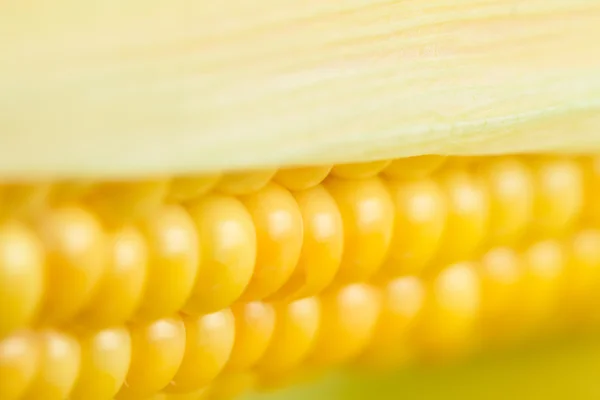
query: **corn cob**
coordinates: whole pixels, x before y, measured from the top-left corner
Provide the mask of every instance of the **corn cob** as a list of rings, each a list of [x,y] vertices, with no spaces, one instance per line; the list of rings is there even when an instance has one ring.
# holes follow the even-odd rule
[[[372,163],[294,170],[225,174],[207,187],[205,176],[188,177],[183,191],[180,176],[165,181],[91,182],[75,192],[76,181],[2,186],[4,217],[0,234],[0,299],[10,306],[0,309],[1,360],[0,399],[140,399],[158,395],[172,399],[235,387],[232,378],[251,388],[267,387],[308,370],[322,371],[345,364],[380,369],[468,355],[484,347],[523,341],[578,326],[595,329],[596,292],[600,286],[600,223],[597,214],[600,176],[598,158],[530,155],[467,158],[427,156]]]
[[[468,359],[569,333],[598,332],[597,294],[600,284],[600,160],[591,154],[600,152],[600,60],[591,43],[600,36],[600,6],[593,0],[536,0],[516,3],[504,0],[399,2],[386,0],[306,1],[159,2],[85,1],[8,1],[0,14],[0,127],[0,242],[0,399],[93,399],[216,400],[285,387],[342,367],[353,367],[365,374],[390,370],[418,368],[422,364]],[[558,360],[582,363],[582,376],[598,347],[591,346],[590,354]],[[581,398],[594,398],[595,389],[579,382]],[[548,390],[545,397],[560,396],[560,390]],[[540,393],[515,392],[525,399]],[[413,385],[432,386],[426,378]],[[353,398],[347,390],[335,398]]]

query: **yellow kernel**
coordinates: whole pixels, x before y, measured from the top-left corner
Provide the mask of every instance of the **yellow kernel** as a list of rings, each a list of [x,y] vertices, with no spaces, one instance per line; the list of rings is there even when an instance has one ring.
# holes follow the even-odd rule
[[[62,205],[77,201],[83,198],[92,191],[95,185],[95,181],[79,180],[77,181],[70,181],[60,182],[53,184],[49,196],[49,201],[51,205]]]
[[[257,238],[257,252],[254,273],[242,297],[245,300],[258,300],[266,298],[282,287],[292,274],[300,256],[303,238],[303,220],[297,203],[289,191],[276,184],[270,183],[259,191],[242,199],[244,204],[252,216]]]
[[[584,180],[585,198],[583,214],[585,219],[595,224],[600,224],[600,156],[595,156],[593,157],[587,157],[582,159],[581,162],[583,166]]]
[[[278,170],[274,169],[267,169],[265,170],[227,173],[222,176],[216,186],[216,190],[224,194],[236,196],[249,194],[257,191],[264,187],[274,176]]]
[[[241,372],[229,372],[218,377],[206,389],[197,400],[229,400],[238,399],[239,397],[253,389],[256,384],[256,374],[248,371]]]
[[[392,276],[420,272],[437,252],[446,222],[446,200],[443,192],[437,183],[428,179],[403,182],[397,181],[390,181],[388,185],[395,207],[394,228],[389,256],[381,273]]]
[[[116,225],[132,223],[143,218],[152,213],[160,207],[164,201],[167,193],[169,182],[165,179],[158,179],[156,180],[111,182],[107,182],[96,185],[90,193],[85,196],[85,201],[93,210],[101,215],[105,223],[109,225]]]
[[[376,178],[356,180],[331,179],[327,181],[327,189],[335,199],[342,216],[344,235],[344,251],[341,265],[336,280],[343,282],[364,281],[374,274],[382,264],[386,256],[391,242],[394,223],[394,205],[390,194],[380,179]]]
[[[321,313],[319,300],[313,296],[299,300],[275,304],[276,317],[275,329],[271,341],[257,367],[261,374],[279,373],[291,370],[303,361],[308,354],[315,340],[321,318]]]
[[[360,356],[360,361],[371,366],[387,368],[396,366],[406,363],[413,355],[413,346],[411,335],[413,329],[420,315],[423,311],[425,296],[425,289],[421,280],[414,276],[405,276],[391,280],[382,289],[382,310],[373,334],[366,348]]]
[[[221,372],[228,360],[233,347],[235,336],[235,324],[232,312],[228,309],[197,317],[183,317],[186,328],[186,344],[184,356],[179,370],[173,378],[165,391],[183,393],[202,389],[207,385]]]
[[[486,336],[495,340],[510,334],[515,324],[515,316],[521,304],[523,294],[524,267],[520,255],[514,249],[506,247],[498,247],[488,251],[482,257],[478,271],[481,281],[481,305],[482,327]]]
[[[78,341],[72,336],[57,331],[48,330],[40,332],[39,337],[41,348],[41,353],[40,366],[37,374],[22,400],[63,400],[68,398],[79,373],[80,363],[80,347]]]
[[[338,272],[341,262],[344,245],[344,236],[342,216],[334,199],[321,184],[313,188],[293,193],[301,213],[304,227],[303,243],[299,261],[291,277],[277,295],[290,299],[296,299],[316,295],[329,286]]]
[[[71,400],[99,400],[112,399],[124,382],[130,364],[131,354],[131,340],[127,329],[122,327],[102,330],[83,335],[80,340],[81,350],[81,363],[79,375],[69,398]]]
[[[271,304],[255,301],[257,302],[242,303],[235,305],[232,309],[235,319],[235,342],[226,368],[229,371],[242,371],[251,368],[262,356],[271,340],[275,326],[275,310]]]
[[[43,209],[48,200],[51,189],[51,184],[47,183],[11,183],[0,186],[0,218],[13,217],[19,218],[23,217],[25,218],[34,216]]]
[[[309,189],[314,187],[321,183],[329,174],[332,168],[331,164],[326,166],[301,167],[297,168],[286,168],[280,169],[274,177],[273,180],[279,184],[292,191],[299,191]]]
[[[140,232],[132,227],[122,227],[108,235],[109,258],[106,271],[91,301],[80,315],[78,321],[88,326],[99,327],[115,326],[126,322],[133,315],[141,301],[147,274],[148,252],[144,238]]]
[[[584,320],[589,317],[590,313],[597,313],[598,300],[598,292],[600,289],[600,230],[596,229],[585,229],[575,234],[567,243],[568,249],[569,263],[567,268],[565,268],[565,278],[564,291],[561,303],[568,316],[573,320]]]
[[[489,221],[487,234],[489,243],[497,245],[505,245],[514,244],[522,237],[532,220],[534,199],[535,195],[533,175],[526,165],[517,158],[504,157],[495,159],[488,163],[481,164],[477,171],[488,193],[489,205]]]
[[[189,206],[188,210],[197,228],[198,234],[198,244],[202,249],[203,258],[195,285],[184,309],[189,314],[200,314],[214,312],[229,306],[242,294],[251,278],[254,270],[256,254],[256,235],[251,216],[240,201],[233,197],[215,194],[210,194]]]
[[[572,225],[580,214],[583,206],[583,193],[584,189],[583,174],[580,167],[575,160],[564,158],[536,160],[533,165],[535,187],[534,216],[534,234],[550,237],[562,233]]]
[[[451,265],[439,272],[428,285],[424,311],[419,324],[417,338],[422,349],[427,357],[443,357],[456,354],[460,351],[468,351],[468,345],[473,345],[474,338],[472,334],[479,315],[480,307],[480,282],[476,272],[477,264],[463,262]]]
[[[36,337],[32,333],[25,331],[14,332],[11,336],[3,338],[0,342],[0,399],[5,400],[16,400],[21,399],[23,395],[35,378],[40,362],[40,350],[39,342]]]
[[[372,178],[376,176],[388,166],[391,162],[391,160],[383,160],[379,161],[358,163],[342,164],[334,165],[331,171],[332,176],[345,179],[361,179]]]
[[[439,178],[440,182],[446,194],[448,212],[445,229],[442,238],[438,256],[439,262],[454,262],[469,259],[486,237],[488,224],[489,206],[487,195],[479,181],[462,169],[444,171]]]
[[[539,328],[549,322],[552,315],[558,309],[566,264],[566,256],[564,247],[560,242],[553,240],[547,240],[538,242],[529,247],[523,254],[524,270],[524,276],[526,291],[521,303],[521,314],[524,320],[523,325],[526,330]]]
[[[217,183],[222,175],[219,174],[212,175],[192,176],[183,176],[174,178],[170,183],[167,195],[167,200],[173,202],[185,202],[194,200],[209,192]]]
[[[140,226],[145,238],[149,252],[147,278],[142,302],[135,317],[150,320],[167,316],[181,309],[190,295],[198,273],[198,266],[201,258],[198,236],[195,226],[189,214],[181,207],[177,205],[166,205],[144,220]]]
[[[358,354],[367,344],[374,330],[380,311],[380,301],[379,294],[373,287],[363,284],[352,284],[335,291],[328,292],[321,297],[321,323],[317,338],[309,356],[309,362],[313,364],[322,365],[340,364]]]
[[[131,360],[125,383],[115,398],[136,400],[150,396],[168,385],[179,368],[183,358],[186,344],[186,331],[184,323],[180,317],[176,316],[157,320],[151,323],[134,324],[130,329],[131,341]]]
[[[106,267],[106,238],[99,223],[93,215],[81,208],[75,207],[65,207],[46,212],[39,223],[41,237],[46,251],[47,275],[47,292],[43,302],[41,314],[41,319],[44,324],[64,322],[72,318],[87,304],[101,280]]]
[[[382,172],[385,177],[395,179],[413,179],[426,177],[430,175],[441,166],[446,158],[445,156],[433,155],[427,155],[423,156],[417,156],[401,158],[392,161]]]
[[[36,236],[25,227],[17,223],[6,223],[0,227],[0,305],[0,338],[17,328],[25,326],[31,322],[40,305],[44,291],[45,275],[44,257],[41,244]]]

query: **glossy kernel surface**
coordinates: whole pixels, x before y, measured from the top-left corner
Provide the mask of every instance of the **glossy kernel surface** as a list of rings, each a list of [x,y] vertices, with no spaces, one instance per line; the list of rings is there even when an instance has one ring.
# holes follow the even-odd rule
[[[39,333],[38,339],[40,344],[40,363],[36,376],[22,399],[27,400],[64,400],[69,396],[75,384],[81,365],[81,349],[78,340],[73,336],[69,334],[55,330],[46,330]]]
[[[17,223],[5,223],[0,228],[0,338],[18,328],[25,327],[32,321],[35,314],[38,310],[44,293],[46,276],[44,255],[41,243],[35,235],[27,227]]]
[[[216,186],[216,191],[228,195],[236,196],[249,194],[257,191],[264,187],[273,177],[277,171],[276,169],[267,169],[265,170],[227,173],[222,176]]]
[[[140,226],[145,237],[149,252],[148,267],[144,292],[142,301],[136,315],[138,319],[150,320],[171,315],[181,309],[189,297],[197,278],[200,261],[203,255],[198,244],[199,239],[193,220],[183,207],[176,205],[169,205],[161,208],[150,218],[143,221]]]
[[[187,313],[196,314],[215,312],[230,305],[240,297],[246,288],[254,272],[256,262],[257,246],[256,231],[250,214],[239,200],[230,196],[211,194],[189,206],[188,210],[197,229],[198,235],[196,246],[202,249],[202,261],[200,265],[196,282],[184,308]]]
[[[333,166],[328,166],[301,167],[299,168],[288,168],[280,169],[274,177],[273,180],[289,190],[294,191],[299,191],[309,189],[318,185],[328,176]]]
[[[279,185],[270,183],[258,192],[243,198],[244,205],[252,216],[257,239],[257,246],[256,263],[253,275],[242,297],[246,300],[261,300],[267,298],[281,288],[291,276],[298,262],[303,241],[303,219],[297,203],[291,193]]]
[[[323,186],[319,185],[313,188],[294,193],[294,197],[299,207],[303,222],[303,241],[299,260],[289,280],[281,289],[278,294],[284,298],[293,299],[312,296],[318,294],[332,283],[340,267],[344,246],[344,230],[342,216],[334,199]]]
[[[36,335],[32,332],[26,331],[18,331],[7,337],[0,340],[0,398],[4,400],[20,400],[35,378],[41,363],[41,347]]]
[[[227,309],[198,317],[187,316],[183,318],[186,331],[186,343],[184,355],[178,370],[168,386],[167,391],[184,393],[202,389],[206,386],[221,372],[228,360],[234,344],[235,336],[235,322],[231,310]]]
[[[275,327],[275,311],[271,303],[256,301],[252,302],[236,304],[232,309],[235,321],[235,341],[226,368],[230,371],[242,371],[250,369],[253,365],[257,363],[263,355],[272,338]]]
[[[168,385],[177,372],[182,361],[186,345],[186,330],[183,320],[177,316],[157,320],[150,323],[138,323],[130,327],[131,347],[131,359],[129,369],[124,383],[115,399],[138,399],[153,395]]]
[[[378,177],[361,180],[350,180],[332,179],[327,181],[326,188],[334,198],[342,216],[344,235],[344,251],[340,268],[336,279],[342,282],[353,282],[365,280],[374,274],[381,266],[387,254],[392,238],[394,219],[394,206],[391,196],[383,182]]]
[[[106,269],[94,296],[77,319],[88,326],[99,327],[106,327],[120,325],[131,319],[141,302],[148,274],[148,249],[143,236],[138,230],[132,227],[123,227],[111,233],[107,239],[109,255]]]
[[[427,179],[406,182],[398,181],[389,181],[388,185],[395,207],[394,229],[388,257],[383,273],[391,276],[421,272],[426,265],[435,255],[438,250],[446,224],[447,214],[447,204],[441,187],[434,181]]]
[[[106,270],[106,236],[97,219],[85,209],[77,207],[64,207],[50,211],[44,215],[39,223],[39,231],[45,250],[47,273],[47,288],[40,316],[42,323],[48,324],[65,322],[73,317],[90,301]]]
[[[77,380],[70,395],[70,399],[75,400],[99,400],[112,399],[118,392],[125,380],[129,368],[131,357],[131,339],[128,330],[124,327],[100,330],[96,332],[84,333],[79,340],[81,347],[81,362]]]
[[[486,238],[488,226],[489,208],[489,198],[480,181],[464,169],[451,169],[442,173],[439,179],[446,196],[447,206],[447,219],[438,256],[439,263],[449,263],[469,259]]]
[[[321,306],[319,300],[315,297],[309,297],[287,303],[285,302],[275,304],[276,318],[275,328],[272,339],[265,353],[258,363],[258,371],[263,374],[272,374],[290,370],[295,367],[306,358],[315,340],[321,320]]]
[[[380,301],[379,292],[371,286],[364,284],[351,284],[338,290],[329,292],[321,296],[321,323],[317,337],[309,358],[309,362],[319,365],[327,365],[338,364],[358,354],[367,344],[372,335],[379,316],[380,308]]]

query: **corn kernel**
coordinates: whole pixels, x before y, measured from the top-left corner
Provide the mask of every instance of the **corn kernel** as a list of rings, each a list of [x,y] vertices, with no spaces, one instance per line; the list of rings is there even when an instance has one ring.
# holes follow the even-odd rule
[[[378,178],[368,178],[361,180],[353,180],[331,179],[327,181],[326,188],[333,196],[341,212],[344,232],[344,251],[341,265],[336,279],[342,282],[352,282],[365,280],[372,276],[381,266],[387,254],[391,242],[394,220],[394,205],[391,197],[383,181]]]
[[[331,291],[321,296],[321,321],[319,331],[309,357],[310,364],[327,365],[339,364],[357,355],[367,344],[375,328],[380,309],[380,301],[379,294],[373,287],[363,284],[352,284],[335,291]]]
[[[359,361],[363,364],[379,368],[389,368],[406,364],[414,355],[414,342],[411,334],[423,310],[426,293],[423,282],[415,276],[403,276],[390,281],[382,287],[381,314],[378,320],[371,338],[365,349],[359,357]]]
[[[133,316],[142,299],[148,270],[148,251],[144,238],[140,232],[132,227],[122,227],[108,235],[108,241],[110,252],[107,268],[94,296],[77,319],[81,323],[88,326],[101,327],[115,326],[126,322]]]
[[[580,231],[567,241],[567,246],[569,266],[565,269],[564,286],[564,292],[561,298],[561,302],[565,312],[573,322],[581,322],[586,320],[591,314],[596,313],[597,301],[594,301],[600,288],[600,230],[588,228]]]
[[[0,218],[26,218],[34,216],[44,209],[51,189],[51,183],[12,183],[6,185],[0,186]]]
[[[484,334],[489,339],[497,340],[514,329],[515,321],[514,316],[518,311],[521,305],[524,286],[523,285],[525,271],[521,255],[512,248],[504,247],[497,247],[484,254],[480,263],[479,273],[481,281],[481,311]]]
[[[202,259],[195,285],[184,309],[187,313],[196,314],[215,312],[228,306],[238,299],[246,288],[252,276],[254,269],[257,249],[255,228],[251,216],[241,202],[233,197],[215,194],[211,194],[190,205],[188,210],[196,226],[198,233],[198,246],[202,248]]]
[[[534,230],[532,234],[549,237],[562,233],[570,227],[580,215],[583,205],[583,192],[584,178],[580,167],[575,160],[566,158],[547,159],[543,158],[532,162],[534,174],[535,192],[535,199],[533,216],[534,220]]]
[[[236,196],[254,193],[264,187],[273,177],[277,171],[276,169],[268,169],[268,170],[228,173],[224,174],[216,185],[216,191],[228,195],[232,195]]]
[[[242,297],[245,300],[258,300],[267,298],[283,286],[292,274],[300,256],[303,237],[303,225],[302,216],[294,198],[287,190],[276,184],[270,183],[258,192],[243,198],[244,204],[252,216],[257,238],[257,248],[256,263],[253,275]]]
[[[0,227],[0,305],[0,338],[10,333],[15,329],[25,326],[31,322],[40,305],[44,292],[45,274],[44,257],[41,244],[31,231],[24,226],[17,223],[6,223]]]
[[[220,376],[209,386],[205,390],[196,400],[230,400],[239,398],[242,395],[248,392],[256,386],[256,375],[252,372],[230,372]]]
[[[95,182],[91,180],[78,180],[76,181],[64,181],[53,184],[50,192],[48,196],[48,202],[53,206],[70,204],[79,201],[91,192],[95,186]]]
[[[288,281],[279,292],[279,296],[291,299],[297,299],[316,295],[332,283],[340,267],[344,245],[344,236],[342,216],[333,198],[323,186],[319,185],[311,189],[304,190],[293,194],[298,204],[302,216],[304,237],[300,257],[292,275]]]
[[[215,175],[195,176],[183,176],[174,178],[170,183],[167,195],[167,200],[171,202],[185,202],[194,200],[209,192],[218,182],[221,176],[220,174],[213,174]]]
[[[131,360],[125,383],[115,397],[117,399],[129,399],[134,400],[150,396],[167,386],[179,369],[183,358],[186,345],[186,331],[184,323],[180,317],[176,316],[157,320],[151,323],[137,323],[130,328],[131,342]]]
[[[422,319],[420,324],[418,338],[419,344],[426,356],[435,358],[451,356],[467,350],[469,345],[473,345],[472,332],[480,312],[480,282],[476,273],[477,265],[473,263],[463,262],[451,265],[444,269],[429,282],[426,290],[427,294]]]
[[[25,392],[32,383],[39,368],[41,360],[41,347],[37,338],[33,333],[26,331],[20,331],[0,340],[0,398],[4,400],[16,400],[21,399]]]
[[[78,375],[81,362],[81,352],[79,342],[73,337],[65,333],[53,330],[45,330],[39,334],[41,349],[40,365],[37,374],[23,398],[25,400],[63,400],[69,397]]]
[[[201,254],[198,244],[198,236],[192,219],[184,209],[177,205],[169,205],[157,210],[154,214],[142,221],[141,228],[146,240],[149,251],[149,261],[145,289],[143,293],[143,299],[137,313],[136,318],[150,320],[171,315],[183,307],[191,292],[197,277]]]
[[[291,191],[300,191],[312,188],[323,182],[324,180],[329,174],[333,166],[329,165],[330,166],[321,166],[298,168],[284,168],[279,170],[273,179],[276,182]]]
[[[397,159],[392,161],[382,172],[383,176],[393,179],[414,179],[429,176],[442,165],[446,158],[445,156],[431,155],[426,155],[424,156],[416,156]]]
[[[333,166],[331,173],[334,177],[349,179],[363,179],[375,177],[391,163],[391,160],[385,160],[379,161],[361,163],[341,164]]]
[[[473,256],[476,250],[483,241],[487,232],[489,209],[489,202],[488,197],[480,182],[464,169],[453,169],[441,172],[440,183],[446,192],[448,215],[437,259],[441,263],[449,263],[468,259]]]
[[[235,340],[233,348],[226,367],[228,371],[241,371],[250,369],[263,355],[272,338],[275,326],[275,310],[271,304],[257,301],[253,302],[236,304],[232,309],[235,319]]]
[[[425,179],[406,182],[394,181],[387,182],[395,206],[394,229],[390,248],[389,257],[381,273],[391,276],[421,272],[434,256],[438,250],[446,222],[447,215],[446,202],[443,191],[435,181]]]
[[[39,223],[41,237],[46,251],[47,273],[47,283],[48,287],[40,315],[42,323],[46,324],[66,322],[76,315],[87,303],[92,297],[101,280],[106,268],[106,237],[97,219],[92,214],[81,208],[75,207],[64,207],[46,212]]]
[[[198,317],[184,317],[186,332],[186,343],[184,356],[179,369],[166,389],[168,392],[183,393],[199,390],[206,386],[221,372],[228,360],[233,347],[235,336],[235,326],[233,314],[227,309]]]
[[[497,158],[490,162],[479,165],[477,173],[482,181],[488,194],[489,204],[489,222],[487,230],[488,242],[495,245],[511,245],[517,243],[523,236],[532,221],[535,191],[533,175],[524,162],[516,158]]]
[[[291,370],[303,361],[307,356],[315,340],[321,319],[321,312],[319,300],[313,296],[287,303],[275,303],[276,317],[276,323],[272,339],[263,356],[256,365],[259,373],[267,375]]]
[[[117,393],[124,382],[130,364],[131,354],[131,341],[129,332],[125,327],[107,329],[85,334],[80,338],[81,354],[81,363],[77,380],[69,398],[73,400],[96,399],[100,400],[111,399]]]
[[[554,240],[546,240],[535,243],[526,250],[523,255],[525,274],[525,283],[527,290],[522,303],[522,317],[527,321],[523,323],[525,330],[534,330],[546,325],[553,313],[558,308],[567,259],[565,249],[561,242]]]
[[[121,181],[117,182],[109,182],[94,186],[92,190],[85,196],[85,203],[99,214],[105,223],[112,226],[131,223],[139,220],[152,213],[161,206],[165,199],[167,192],[169,182],[165,179],[158,179],[156,180],[150,180],[134,182]]]

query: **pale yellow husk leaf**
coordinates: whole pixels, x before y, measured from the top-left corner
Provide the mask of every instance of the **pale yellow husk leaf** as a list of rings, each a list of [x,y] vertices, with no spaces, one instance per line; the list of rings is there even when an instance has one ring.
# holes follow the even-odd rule
[[[452,154],[479,154],[517,152],[600,152],[600,0],[219,0],[4,0],[0,14],[0,177],[47,176],[115,176],[193,172],[358,161],[429,153]]]

